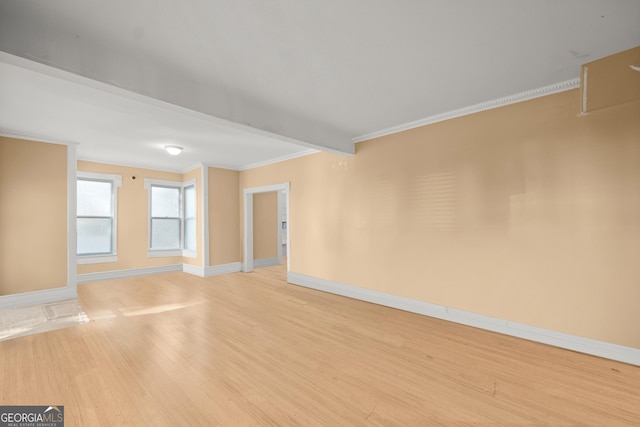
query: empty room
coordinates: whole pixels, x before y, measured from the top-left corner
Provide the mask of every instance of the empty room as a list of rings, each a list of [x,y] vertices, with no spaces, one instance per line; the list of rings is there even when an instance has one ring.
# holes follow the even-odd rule
[[[0,426],[640,426],[640,4],[637,0],[463,1],[158,1],[0,0]]]

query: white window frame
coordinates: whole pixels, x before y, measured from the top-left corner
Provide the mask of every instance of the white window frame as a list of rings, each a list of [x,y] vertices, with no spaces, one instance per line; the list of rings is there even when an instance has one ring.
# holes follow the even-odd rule
[[[144,187],[148,193],[148,257],[151,258],[163,257],[180,256],[191,258],[197,258],[197,251],[192,251],[184,249],[184,228],[185,224],[184,217],[184,188],[193,186],[196,193],[196,204],[197,202],[197,195],[196,180],[194,179],[185,182],[145,178],[144,181]],[[151,213],[152,203],[151,186],[157,186],[173,188],[178,188],[180,191],[180,198],[179,202],[180,210],[180,249],[165,250],[161,249],[151,249],[151,230],[152,218]]]
[[[77,171],[76,180],[88,180],[108,182],[112,183],[112,233],[112,253],[108,254],[96,254],[84,255],[76,254],[77,264],[89,264],[114,262],[118,262],[117,249],[117,211],[118,189],[122,184],[122,176],[117,174],[109,174],[93,172]],[[77,226],[77,211],[76,213],[76,228]]]
[[[182,220],[181,238],[182,250],[183,251],[182,255],[186,257],[193,258],[197,258],[197,214],[197,193],[195,184],[195,180],[191,180],[184,183],[181,194],[182,198],[181,208],[182,208],[181,216]],[[193,187],[196,207],[194,205],[194,215],[193,219],[195,223],[196,231],[195,235],[196,243],[196,249],[195,251],[187,249],[185,246],[186,228],[186,198],[184,196],[186,189],[192,187]]]

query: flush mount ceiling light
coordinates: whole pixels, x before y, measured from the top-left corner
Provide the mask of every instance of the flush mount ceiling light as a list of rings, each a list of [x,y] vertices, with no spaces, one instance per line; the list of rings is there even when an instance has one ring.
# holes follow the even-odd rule
[[[168,145],[164,147],[167,152],[171,155],[176,156],[180,154],[183,150],[183,147],[178,146],[174,145]]]

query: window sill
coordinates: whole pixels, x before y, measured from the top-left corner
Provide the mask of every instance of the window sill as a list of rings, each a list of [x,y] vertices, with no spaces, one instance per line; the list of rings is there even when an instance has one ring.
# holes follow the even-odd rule
[[[189,258],[195,258],[199,257],[197,251],[184,250],[178,249],[173,250],[148,250],[148,258],[168,257],[181,256]]]
[[[89,264],[104,263],[117,262],[118,260],[117,255],[98,255],[84,256],[78,255],[76,261],[77,259],[77,264]]]

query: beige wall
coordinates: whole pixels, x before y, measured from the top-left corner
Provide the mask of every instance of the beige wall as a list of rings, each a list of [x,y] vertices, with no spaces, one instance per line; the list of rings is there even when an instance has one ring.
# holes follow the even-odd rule
[[[240,238],[238,232],[240,228],[240,215],[238,189],[239,172],[237,171],[208,167],[208,181],[209,227],[210,265],[220,265],[229,263],[240,262]]]
[[[67,146],[0,137],[0,296],[67,286]]]
[[[118,245],[117,252],[119,261],[111,263],[87,264],[80,264],[77,271],[79,274],[179,264],[192,259],[179,257],[148,258],[148,192],[144,187],[144,178],[178,181],[184,180],[182,174],[107,164],[83,161],[78,161],[78,170],[122,175],[122,185],[118,190],[117,221]]]
[[[253,230],[254,260],[276,258],[278,255],[278,215],[277,192],[269,192],[267,193],[258,193],[253,195]]]
[[[434,124],[358,144],[356,156],[346,157],[322,153],[241,172],[239,189],[291,181],[290,208],[291,271],[601,341],[640,348],[640,262],[640,102],[631,102],[579,116],[580,90],[574,90]]]
[[[582,65],[583,78],[586,69],[587,74],[586,95],[586,111],[589,112],[629,102],[640,100],[640,72],[631,69],[630,65],[640,66],[640,46],[593,62]],[[583,87],[585,82],[582,80]]]

